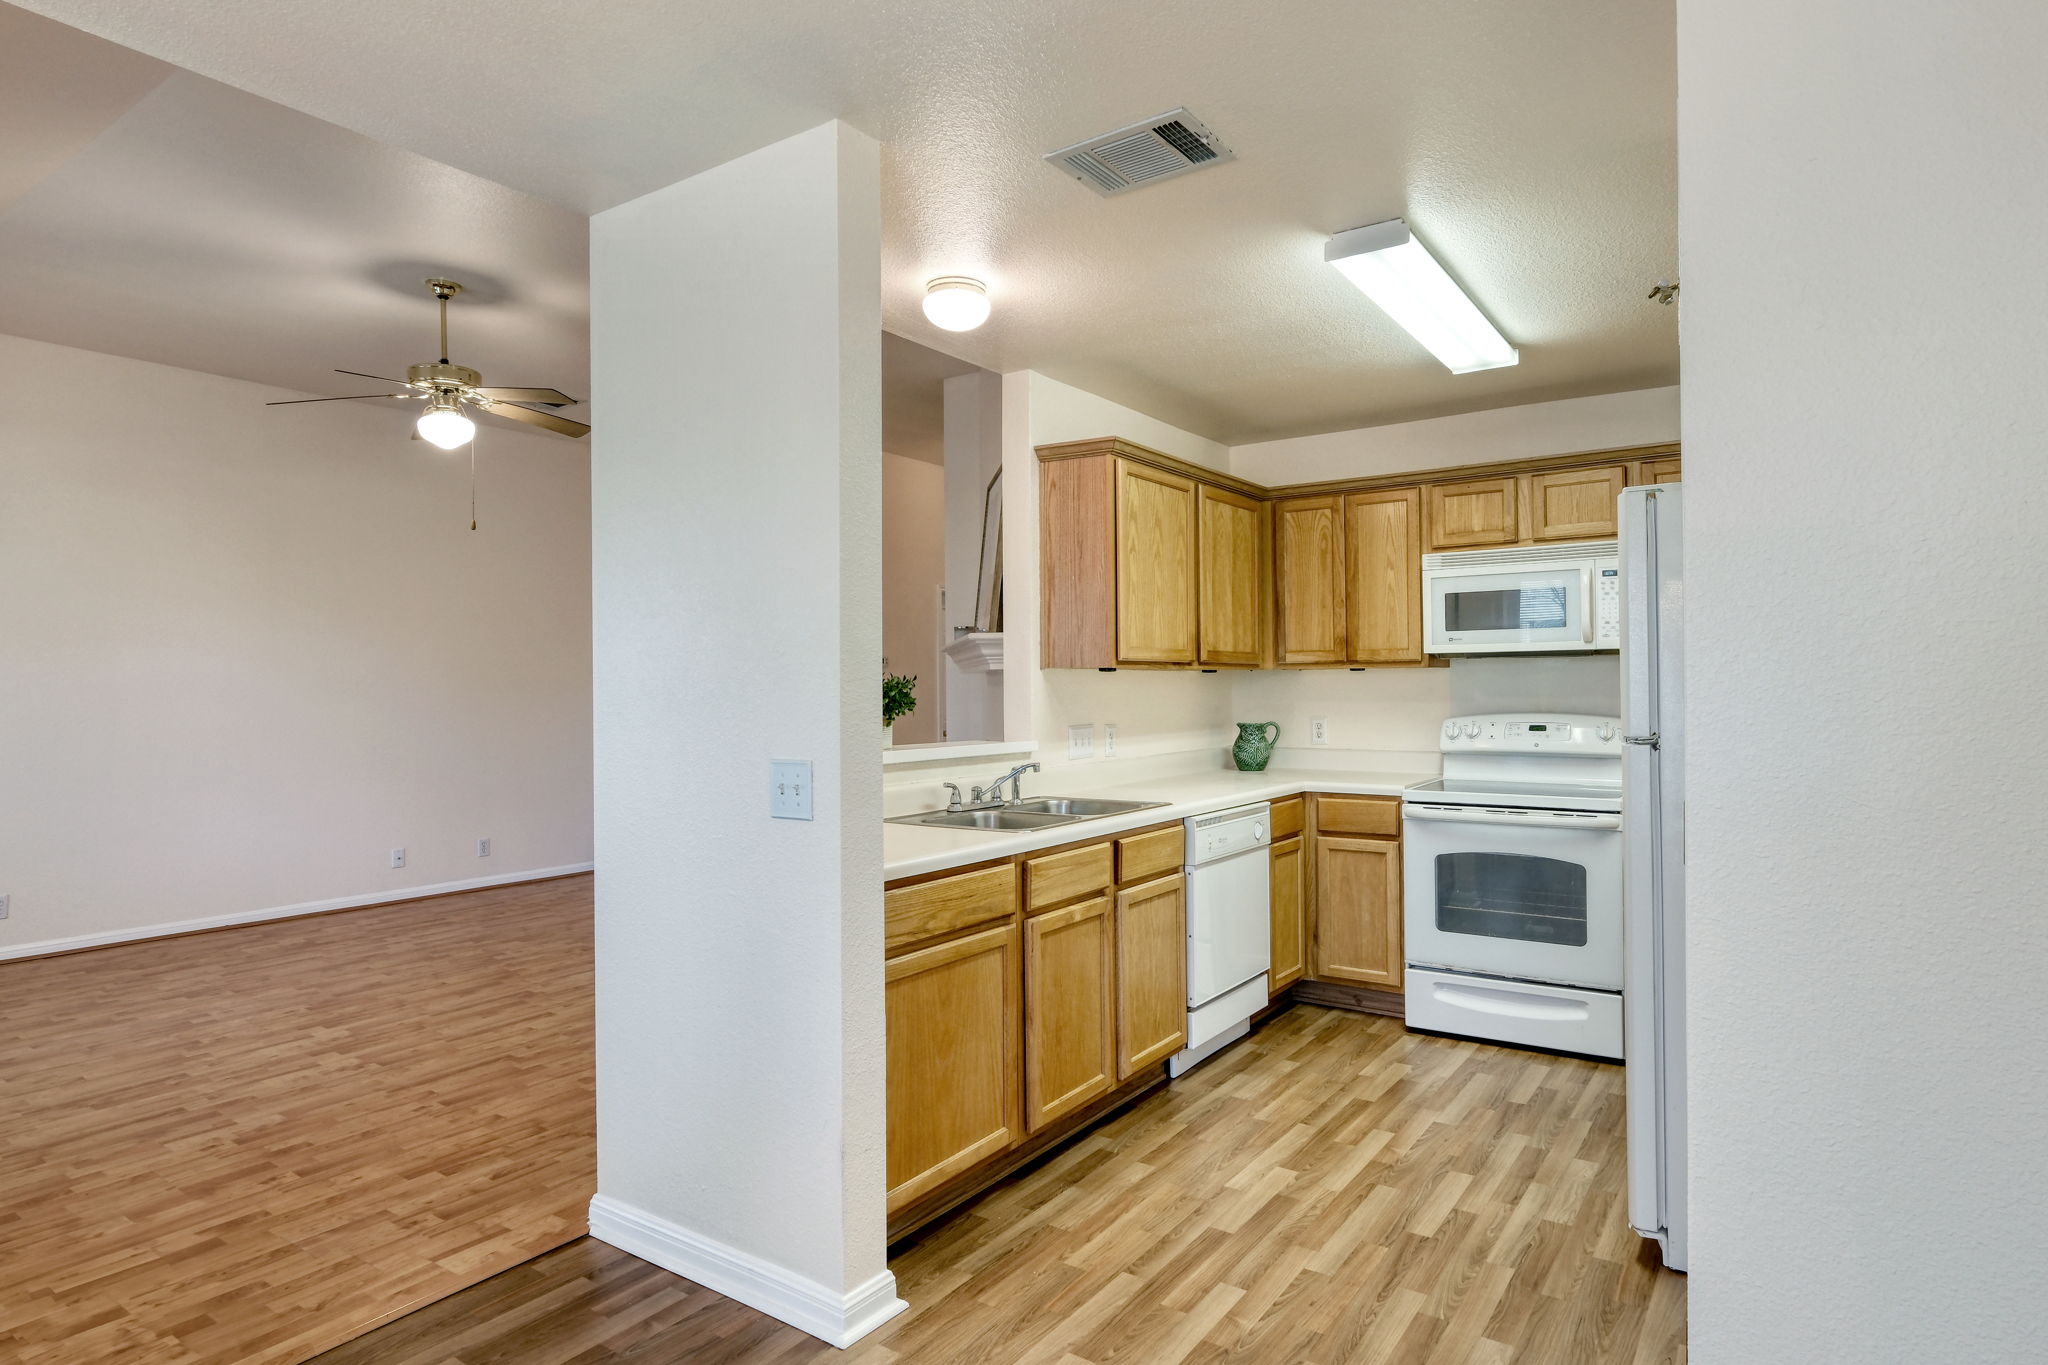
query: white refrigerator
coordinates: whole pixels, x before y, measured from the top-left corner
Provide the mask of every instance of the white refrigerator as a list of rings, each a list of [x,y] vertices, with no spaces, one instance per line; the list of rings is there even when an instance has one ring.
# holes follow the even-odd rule
[[[1624,490],[1620,504],[1620,572],[1623,577],[1625,1030],[1630,1223],[1642,1236],[1658,1241],[1665,1266],[1687,1269],[1685,1054],[1684,750],[1682,636],[1683,607],[1682,494],[1679,485],[1652,485]]]

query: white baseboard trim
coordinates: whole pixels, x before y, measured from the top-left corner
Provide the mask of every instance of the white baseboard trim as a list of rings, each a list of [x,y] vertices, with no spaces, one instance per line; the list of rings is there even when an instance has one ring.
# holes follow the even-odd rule
[[[429,898],[471,890],[593,871],[592,861],[405,888],[390,888],[364,894],[64,938],[0,947],[0,961],[53,954],[331,911]]]
[[[909,1306],[896,1295],[894,1275],[885,1269],[860,1286],[840,1295],[815,1281],[728,1246],[601,1193],[592,1199],[589,1214],[591,1236],[785,1322],[836,1347],[846,1348]]]

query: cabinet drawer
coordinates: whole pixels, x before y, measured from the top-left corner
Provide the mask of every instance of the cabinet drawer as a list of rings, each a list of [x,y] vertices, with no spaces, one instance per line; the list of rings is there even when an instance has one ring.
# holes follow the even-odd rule
[[[1275,842],[1300,833],[1304,826],[1304,798],[1295,797],[1274,802],[1270,810],[1271,839]]]
[[[1116,842],[1117,878],[1119,883],[1129,883],[1179,871],[1184,863],[1184,827],[1177,825],[1147,833],[1120,838]]]
[[[1113,885],[1112,850],[1107,841],[1028,860],[1025,864],[1026,890],[1029,910],[1037,911],[1089,894],[1104,891]]]
[[[1013,865],[1003,864],[887,891],[885,895],[885,951],[892,954],[905,947],[1012,914],[1017,906],[1016,870]]]
[[[1316,798],[1316,822],[1318,832],[1328,834],[1354,834],[1397,838],[1400,833],[1400,801],[1394,797],[1371,796],[1321,795]]]

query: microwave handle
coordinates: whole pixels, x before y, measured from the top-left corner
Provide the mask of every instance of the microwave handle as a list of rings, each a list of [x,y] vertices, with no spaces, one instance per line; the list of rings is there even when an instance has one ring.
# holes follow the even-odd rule
[[[1589,646],[1595,643],[1595,616],[1596,612],[1594,596],[1594,571],[1591,565],[1582,567],[1582,586],[1581,607],[1583,642]]]

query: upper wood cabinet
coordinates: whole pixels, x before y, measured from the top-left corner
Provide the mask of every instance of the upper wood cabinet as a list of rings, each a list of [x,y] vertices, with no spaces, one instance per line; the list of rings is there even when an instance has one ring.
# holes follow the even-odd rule
[[[1033,1132],[1110,1091],[1116,1084],[1115,1033],[1115,951],[1112,900],[1103,895],[1024,920],[1025,992],[1025,1124]]]
[[[1175,472],[1154,462],[1166,459],[1117,440],[1079,443],[1085,454],[1040,455],[1041,663],[1046,668],[1183,667],[1255,667],[1266,660],[1266,510],[1262,501],[1235,489]],[[1127,458],[1126,449],[1147,458]]]
[[[1209,485],[1198,485],[1198,662],[1208,666],[1254,666],[1263,661],[1266,619],[1262,606],[1265,557],[1265,507],[1256,500]]]
[[[1346,627],[1349,661],[1362,664],[1424,663],[1421,603],[1421,491],[1413,487],[1349,495],[1345,500],[1347,573],[1345,581]]]
[[[887,1094],[886,1180],[888,1210],[892,1213],[1020,1140],[1019,929],[1011,922],[889,959],[885,971]]]
[[[1510,545],[1522,539],[1517,482],[1512,476],[1427,485],[1428,504],[1429,550],[1438,551]]]
[[[1315,840],[1313,954],[1313,974],[1316,978],[1397,990],[1402,985],[1402,892],[1399,840],[1318,834]]]
[[[1271,935],[1269,989],[1275,996],[1307,973],[1306,871],[1303,839],[1298,835],[1276,841],[1270,847],[1270,911]]]
[[[1681,482],[1681,460],[1679,456],[1673,455],[1645,459],[1639,462],[1637,478],[1633,482],[1640,484]]]
[[[1342,498],[1330,496],[1287,499],[1276,503],[1274,510],[1278,612],[1278,661],[1283,665],[1346,663],[1347,659],[1344,602],[1345,555]]]
[[[1185,896],[1183,875],[1177,870],[1172,874],[1127,888],[1115,897],[1117,1008],[1117,1079],[1122,1080],[1166,1060],[1185,1044],[1187,1018]]]
[[[1609,539],[1618,535],[1618,499],[1627,482],[1627,468],[1621,464],[1530,475],[1530,490],[1533,521],[1532,536],[1536,541]]]
[[[1116,636],[1118,661],[1128,663],[1194,663],[1197,648],[1196,485],[1189,480],[1122,459],[1117,464]]]

